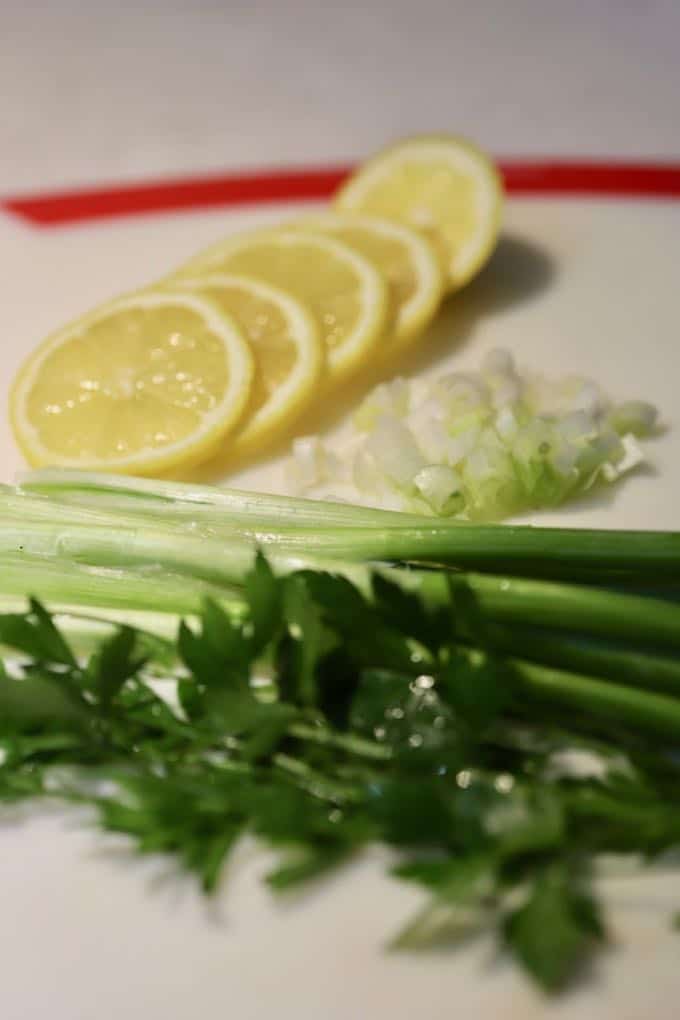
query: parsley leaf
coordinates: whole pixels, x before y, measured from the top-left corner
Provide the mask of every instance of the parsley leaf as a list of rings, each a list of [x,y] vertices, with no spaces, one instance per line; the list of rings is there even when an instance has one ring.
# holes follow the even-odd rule
[[[0,734],[35,733],[43,730],[68,729],[84,726],[88,718],[86,706],[74,700],[69,690],[63,683],[63,679],[37,667],[28,675],[19,680],[5,674],[0,675],[0,718],[2,722]]]
[[[96,651],[90,658],[87,668],[88,679],[97,696],[100,705],[105,711],[109,708],[113,700],[126,681],[137,674],[144,664],[145,659],[134,654],[137,640],[135,632],[130,627],[121,627],[110,637],[104,640]]]
[[[205,598],[200,617],[201,630],[196,634],[183,620],[180,626],[178,641],[178,650],[181,658],[202,686],[211,687],[232,684],[243,687],[247,685],[251,657],[248,642],[241,627],[233,622],[217,602],[210,598]]]
[[[325,626],[322,610],[311,592],[308,575],[296,574],[287,579],[284,590],[284,615],[290,640],[287,645],[287,667],[284,682],[284,696],[301,705],[312,706],[316,704],[318,695],[317,689],[316,668],[320,659],[333,648],[337,640],[333,632]]]
[[[0,643],[27,654],[37,661],[72,667],[77,665],[73,652],[53,622],[51,617],[37,599],[29,599],[30,611],[24,614],[0,614]]]
[[[453,649],[449,650],[448,661],[440,671],[438,688],[444,701],[450,705],[461,719],[476,731],[491,724],[510,703],[512,688],[511,684],[512,676],[510,668],[486,652],[475,661],[467,653]]]
[[[258,551],[252,571],[247,575],[244,586],[244,592],[249,612],[250,636],[250,653],[252,659],[258,657],[275,638],[281,626],[283,605],[282,586],[275,576],[266,558]]]
[[[534,881],[525,903],[507,916],[504,925],[504,935],[507,945],[546,990],[555,991],[562,989],[575,975],[592,944],[604,940],[604,928],[592,896],[581,888],[580,884],[566,865],[557,861],[540,873]]]

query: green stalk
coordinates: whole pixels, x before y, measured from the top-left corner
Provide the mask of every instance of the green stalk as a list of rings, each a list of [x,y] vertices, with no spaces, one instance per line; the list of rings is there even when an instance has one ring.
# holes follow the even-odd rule
[[[193,614],[198,610],[203,594],[213,594],[227,599],[227,593],[200,582],[188,584],[186,579],[159,570],[145,574],[128,570],[94,568],[57,558],[0,555],[0,595],[14,600],[21,599],[24,607],[27,596],[33,595],[57,610],[64,607],[95,607],[97,613],[103,608],[115,611],[148,611],[156,613]],[[11,611],[5,599],[5,604],[0,607],[5,611]]]
[[[99,567],[139,570],[150,567],[219,586],[229,597],[233,587],[240,587],[253,564],[255,548],[247,539],[227,541],[189,536],[161,530],[55,525],[27,523],[20,525],[0,524],[0,556],[16,557],[24,554]],[[479,602],[483,614],[501,622],[516,622],[624,639],[644,641],[680,648],[680,606],[662,601],[578,586],[470,573],[464,576]],[[327,569],[347,577],[365,592],[370,591],[371,568],[360,564],[298,556],[279,551],[267,554],[274,570],[283,574],[299,569]],[[442,571],[419,571],[403,569],[387,571],[398,584],[419,590],[424,597],[440,605],[449,603],[448,576]],[[165,597],[157,584],[161,606]]]
[[[647,803],[637,803],[629,797],[618,797],[610,792],[591,787],[565,791],[565,800],[571,814],[588,820],[632,827],[639,831],[651,831],[667,836],[669,832],[669,816],[668,805],[662,801]],[[677,839],[680,834],[680,823],[671,816],[671,823],[675,829]],[[605,871],[602,877],[609,877],[612,872]]]
[[[0,591],[4,595],[23,596],[29,592],[64,610],[77,605],[109,607],[121,623],[120,611],[151,610],[175,614],[195,614],[205,591],[212,591],[206,584],[160,571],[146,575],[129,570],[94,569],[58,560],[24,558],[0,560]],[[575,606],[580,619],[591,627],[613,620],[631,637],[633,624],[645,623],[644,633],[668,637],[653,613],[660,613],[665,626],[668,611],[672,613],[677,641],[680,607],[654,603],[651,616],[640,616],[640,604],[648,611],[652,601],[579,588],[584,605],[573,599],[573,586],[547,585],[541,582],[520,582],[470,575],[467,579],[483,611],[523,619],[547,588],[552,593],[552,602],[543,600],[543,614],[549,605],[562,626],[572,626]],[[623,721],[667,736],[680,734],[680,701],[663,696],[520,661],[518,667],[524,693],[578,707],[607,718]],[[450,596],[444,579],[439,573],[423,574],[405,571],[387,572],[407,587],[417,586],[442,601]],[[242,600],[232,594],[225,603],[235,614],[242,610]],[[317,739],[313,728],[303,726],[297,735],[303,739]],[[608,665],[605,652],[600,659],[603,670]],[[364,572],[364,587],[369,584],[369,571]],[[613,667],[609,672],[610,679],[617,679]]]
[[[131,511],[126,512],[110,507],[82,505],[32,494],[7,486],[0,486],[0,522],[7,524],[21,522],[101,526],[122,526],[137,527],[154,519]]]
[[[20,479],[22,489],[62,498],[79,498],[90,505],[109,501],[113,498],[129,500],[131,508],[135,501],[171,504],[176,511],[182,504],[219,510],[221,515],[229,514],[234,519],[242,518],[244,522],[255,521],[264,526],[281,524],[285,520],[300,526],[387,526],[400,523],[419,523],[423,517],[398,512],[324,501],[244,491],[219,487],[48,468],[29,472]]]
[[[621,684],[659,691],[680,696],[680,659],[668,658],[633,649],[593,643],[567,637],[555,632],[543,632],[538,629],[496,624],[489,624],[489,633],[494,647],[505,654],[579,673],[609,679]]]
[[[552,628],[630,641],[638,641],[680,650],[680,606],[666,601],[606,591],[573,584],[563,584],[528,579],[501,577],[468,573],[463,576],[476,597],[482,612],[496,621]],[[446,584],[446,578],[434,572],[422,574],[423,592],[432,587],[435,599],[442,600],[441,587]]]
[[[616,547],[621,544],[618,536],[610,551],[611,564],[605,562],[597,569],[587,563],[587,555],[579,562],[579,533],[573,533],[571,561],[564,562],[552,552],[538,559],[524,555],[524,547],[544,537],[531,529],[505,528],[491,526],[432,524],[429,520],[421,527],[321,528],[266,527],[255,521],[247,522],[208,508],[207,515],[192,504],[176,505],[147,501],[141,506],[136,502],[103,502],[94,506],[62,501],[61,495],[49,499],[6,489],[0,491],[0,526],[12,526],[19,520],[26,524],[44,524],[81,527],[97,527],[171,532],[192,538],[210,538],[231,544],[256,543],[270,553],[360,562],[374,560],[431,562],[460,567],[490,568],[530,576],[546,574],[574,579],[624,582],[630,579],[639,584],[648,579],[658,582],[660,578],[680,579],[680,566],[676,567],[670,550],[674,536],[661,535],[662,541],[647,542],[647,534],[637,545],[638,553],[629,553],[636,545],[634,535],[623,533],[629,552],[628,562],[614,569]],[[507,543],[498,540],[505,536],[511,553],[494,556],[493,551]],[[565,544],[563,531],[552,534],[554,547]]]
[[[680,645],[680,608],[671,604],[573,586],[470,575],[465,577],[483,612],[496,619],[537,623]],[[207,588],[190,572],[189,579],[160,571],[145,575],[130,569],[104,570],[85,567],[57,556],[52,560],[25,555],[1,559],[0,590],[4,595],[20,596],[30,592],[50,602],[104,606],[114,609],[163,611],[178,614],[195,613]],[[515,659],[517,680],[522,697],[558,704],[613,722],[622,722],[644,732],[674,739],[680,738],[680,699],[521,661]],[[102,528],[58,529],[32,524],[23,528],[23,542],[44,553],[95,555],[121,562],[121,545],[128,550],[126,559],[138,566],[145,556],[178,562],[176,550],[167,552],[168,536],[156,535],[157,543],[142,548],[143,555],[135,555],[134,534],[113,534]],[[386,573],[407,588],[417,588],[422,595],[447,605],[450,595],[446,578],[439,572],[391,571]],[[366,590],[370,582],[370,570],[349,566],[349,572]],[[217,554],[216,543],[197,540],[211,558]],[[227,572],[233,580],[242,580],[243,563]],[[237,612],[243,602],[232,596],[227,605]],[[304,726],[297,735],[303,739],[313,739],[312,731]],[[180,563],[185,567],[193,562],[185,549]],[[0,529],[0,538],[8,542],[7,529]]]
[[[73,494],[58,492],[48,496],[8,487],[0,487],[0,522],[14,523],[18,520],[34,523],[47,523],[51,524],[161,529],[207,537],[248,538],[254,533],[252,529],[209,507],[193,504],[173,504],[160,501],[129,499],[115,495],[101,500],[82,500],[78,492]]]
[[[515,680],[521,700],[525,698],[576,710],[580,713],[603,719],[607,723],[622,723],[640,732],[676,741],[680,738],[680,700],[661,694],[638,690],[609,682],[515,660]]]
[[[15,524],[0,523],[0,556],[20,556],[43,557],[115,569],[154,567],[227,586],[241,584],[254,563],[255,547],[249,540],[239,539],[230,542],[141,527],[110,527],[86,525],[67,525],[26,522]],[[284,554],[271,557],[272,565],[285,572],[310,565],[310,561]]]
[[[146,526],[198,529],[230,542],[245,537],[265,547],[290,555],[302,552],[305,556],[354,560],[392,560],[432,562],[468,569],[541,576],[645,581],[680,580],[680,532],[666,532],[536,528],[531,526],[474,524],[328,502],[254,493],[211,487],[65,471],[47,470],[30,473],[23,482],[23,490],[49,496],[51,502],[76,504],[82,511],[119,516],[121,525],[141,516]]]
[[[280,528],[276,533],[253,527],[239,529],[265,547],[315,556],[366,561],[375,560],[433,563],[466,569],[531,576],[568,577],[583,580],[589,579],[640,582],[665,578],[680,580],[680,533],[595,531],[560,529],[545,529],[509,525],[437,524],[422,522],[419,526],[356,528]]]
[[[222,593],[231,594],[234,587],[240,587],[254,564],[257,547],[253,541],[240,535],[228,537],[197,535],[143,526],[131,527],[114,526],[114,522],[95,525],[67,524],[26,521],[18,523],[3,521],[0,515],[0,557],[16,559],[25,556],[120,570],[154,569],[182,575],[219,586]],[[370,590],[370,576],[363,565],[322,559],[281,550],[267,550],[267,558],[276,573],[285,574],[302,569],[327,570],[342,573],[364,590]]]

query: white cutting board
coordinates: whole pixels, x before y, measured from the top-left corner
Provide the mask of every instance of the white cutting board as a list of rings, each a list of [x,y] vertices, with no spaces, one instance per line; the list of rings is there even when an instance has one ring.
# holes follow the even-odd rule
[[[385,856],[378,851],[292,902],[276,903],[258,881],[268,862],[252,845],[240,848],[215,901],[206,904],[192,881],[176,875],[166,861],[136,861],[121,842],[94,833],[81,816],[52,809],[36,817],[8,811],[0,819],[0,1012],[8,1020],[180,1020],[195,1016],[290,1020],[448,1020],[452,1017],[530,1018],[547,1016],[567,1020],[671,1020],[678,1015],[680,939],[668,930],[669,915],[680,906],[680,875],[618,878],[603,884],[615,945],[601,957],[592,977],[568,997],[551,1006],[485,938],[455,954],[387,955],[384,942],[421,902],[419,891],[385,877]],[[680,527],[680,430],[676,422],[680,372],[680,201],[529,197],[510,200],[503,242],[491,266],[442,315],[417,369],[428,372],[475,366],[489,347],[508,346],[522,363],[546,372],[590,374],[617,395],[656,402],[670,431],[647,445],[653,468],[628,478],[611,497],[535,519],[543,522],[610,527]],[[269,207],[140,216],[44,228],[0,211],[0,264],[2,268],[0,388],[4,409],[8,384],[23,357],[46,333],[101,300],[155,279],[204,244],[243,226],[286,218],[302,206]],[[240,474],[233,483],[274,491],[280,484],[280,463],[276,460]],[[3,416],[0,426],[1,479],[9,481],[22,464]]]

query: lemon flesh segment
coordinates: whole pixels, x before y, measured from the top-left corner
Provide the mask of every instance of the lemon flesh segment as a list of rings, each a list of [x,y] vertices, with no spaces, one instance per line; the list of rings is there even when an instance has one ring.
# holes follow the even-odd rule
[[[324,352],[319,328],[314,317],[303,304],[286,292],[253,278],[234,274],[217,273],[180,281],[183,287],[194,293],[207,296],[227,314],[233,316],[250,345],[255,367],[249,399],[240,422],[228,437],[226,445],[237,454],[254,451],[284,431],[311,400],[324,367]]]
[[[424,232],[434,244],[447,270],[450,289],[457,289],[470,280],[493,252],[498,235],[502,205],[502,186],[498,172],[490,159],[468,141],[454,137],[441,136],[408,139],[370,159],[341,187],[335,199],[335,206],[340,211],[363,212],[400,221]]]
[[[375,265],[385,278],[389,288],[391,335],[392,343],[386,343],[387,352],[398,349],[420,333],[435,315],[444,292],[447,280],[436,250],[431,242],[419,232],[404,224],[376,217],[359,214],[330,213],[306,218],[294,226],[324,232],[336,237],[353,247]]]
[[[31,354],[15,380],[10,396],[10,417],[16,439],[29,463],[105,470],[119,473],[152,475],[198,462],[210,456],[229,428],[236,424],[247,404],[253,372],[253,359],[248,343],[235,322],[207,299],[181,293],[147,291],[110,302],[50,337]]]
[[[378,346],[388,322],[388,286],[379,272],[366,258],[339,240],[309,231],[271,230],[234,236],[199,254],[182,268],[173,280],[209,272],[228,272],[250,276],[289,292],[311,310],[319,326],[324,346],[329,377],[335,382],[354,373]]]

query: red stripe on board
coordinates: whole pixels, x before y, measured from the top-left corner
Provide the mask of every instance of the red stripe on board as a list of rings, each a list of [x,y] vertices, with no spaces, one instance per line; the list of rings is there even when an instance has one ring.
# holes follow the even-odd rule
[[[33,223],[45,226],[85,220],[148,213],[319,199],[327,199],[350,171],[346,168],[339,168],[245,173],[241,175],[229,175],[124,185],[118,187],[87,189],[36,196],[22,196],[3,201],[4,208],[27,219]]]
[[[5,199],[0,206],[38,225],[45,226],[138,214],[328,198],[350,171],[350,167],[324,168],[257,172],[124,185],[116,187],[85,189],[35,196],[21,196]],[[680,198],[680,164],[506,161],[500,164],[506,188],[510,195],[538,196],[549,194],[616,197]]]
[[[507,191],[511,194],[543,194],[588,195],[618,197],[680,198],[680,163],[637,163],[559,162],[508,162],[501,165]]]

